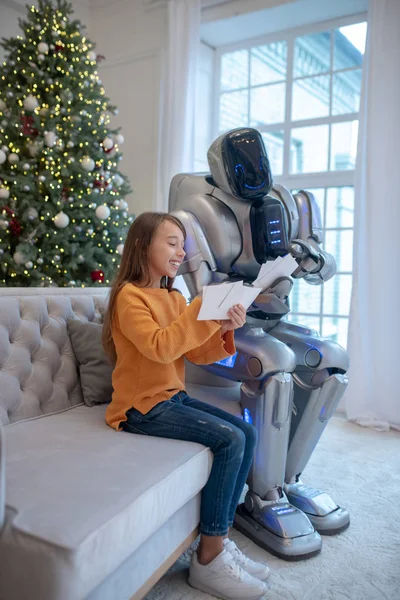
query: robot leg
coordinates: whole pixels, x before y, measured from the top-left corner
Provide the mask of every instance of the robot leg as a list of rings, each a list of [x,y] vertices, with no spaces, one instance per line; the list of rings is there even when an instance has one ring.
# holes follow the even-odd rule
[[[258,442],[248,482],[249,488],[244,504],[238,507],[235,517],[235,527],[258,544],[277,556],[287,560],[296,560],[307,558],[320,552],[322,543],[319,535],[303,512],[289,503],[283,488],[293,400],[293,382],[291,372],[295,366],[295,358],[293,352],[284,344],[268,335],[260,329],[244,327],[234,338],[238,352],[237,362],[231,376],[242,381],[240,399],[245,419],[253,423],[258,430]],[[221,375],[221,365],[212,365],[213,372],[217,367]]]
[[[283,489],[283,476],[285,469],[286,457],[290,426],[290,418],[292,410],[293,382],[290,373],[280,372],[262,382],[261,391],[258,382],[246,382],[241,389],[241,401],[245,416],[256,426],[259,435],[252,468],[248,481],[249,487],[244,503],[238,507],[235,517],[235,527],[256,543],[278,557],[288,560],[300,560],[318,554],[321,549],[321,538],[305,514],[296,507],[290,504]]]
[[[333,535],[346,529],[350,523],[350,518],[347,510],[339,506],[324,492],[302,483],[300,477],[310,458],[329,420],[334,413],[343,395],[348,383],[346,372],[348,368],[348,356],[346,351],[336,343],[316,337],[310,337],[310,330],[288,323],[281,323],[270,333],[290,345],[296,356],[297,367],[293,374],[294,384],[294,414],[292,418],[284,488],[290,502],[306,514],[317,531],[322,534]]]

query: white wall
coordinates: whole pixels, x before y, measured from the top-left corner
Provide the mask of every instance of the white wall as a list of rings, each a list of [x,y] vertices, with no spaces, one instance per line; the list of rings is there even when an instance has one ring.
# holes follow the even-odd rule
[[[167,14],[165,5],[146,8],[146,4],[139,0],[100,4],[98,0],[93,15],[90,35],[92,40],[96,42],[98,52],[107,58],[100,65],[100,73],[107,95],[119,109],[119,114],[114,119],[115,124],[122,127],[125,143],[123,148],[124,156],[120,169],[128,175],[134,192],[127,200],[131,210],[135,215],[147,210],[153,210],[156,198],[156,176],[158,165],[158,154],[159,144],[158,137],[160,104],[162,91],[163,51],[166,42],[167,26]]]

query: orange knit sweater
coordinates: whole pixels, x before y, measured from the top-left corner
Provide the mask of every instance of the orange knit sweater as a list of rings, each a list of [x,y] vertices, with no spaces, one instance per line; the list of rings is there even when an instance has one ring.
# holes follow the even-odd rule
[[[117,360],[112,379],[114,390],[111,403],[107,406],[106,421],[112,428],[120,429],[120,423],[126,420],[126,411],[132,407],[145,414],[160,402],[168,399],[178,392],[185,389],[184,357],[196,364],[210,364],[227,357],[235,353],[233,331],[228,331],[222,339],[219,322],[213,321],[198,321],[197,317],[201,304],[201,298],[196,298],[188,307],[183,296],[177,291],[170,292],[161,288],[140,288],[132,284],[126,284],[117,296],[112,332],[117,356]]]

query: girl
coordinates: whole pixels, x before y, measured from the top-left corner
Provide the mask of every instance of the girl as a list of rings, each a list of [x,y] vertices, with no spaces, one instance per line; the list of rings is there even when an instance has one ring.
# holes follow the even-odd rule
[[[134,221],[128,233],[119,270],[111,291],[108,309],[104,320],[103,343],[106,351],[114,363],[112,401],[107,408],[106,421],[113,428],[127,432],[197,442],[210,448],[214,456],[211,473],[202,493],[200,531],[201,537],[197,552],[193,553],[189,576],[189,585],[226,600],[257,600],[265,594],[266,586],[261,580],[268,576],[269,568],[248,559],[227,536],[233,522],[234,513],[250,469],[256,442],[256,431],[253,426],[222,410],[189,397],[185,391],[184,357],[197,364],[210,364],[234,354],[233,330],[245,324],[246,312],[240,304],[229,311],[229,321],[197,321],[201,300],[198,296],[188,307],[184,297],[173,288],[174,278],[185,255],[184,246],[186,235],[183,225],[171,215],[159,213],[144,213]]]

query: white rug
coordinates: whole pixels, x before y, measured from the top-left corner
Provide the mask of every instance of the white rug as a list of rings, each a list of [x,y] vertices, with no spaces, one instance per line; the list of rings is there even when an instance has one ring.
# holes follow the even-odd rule
[[[351,514],[351,527],[339,536],[323,538],[323,548],[321,554],[307,561],[289,563],[274,557],[234,530],[233,537],[243,551],[254,559],[271,564],[271,572],[266,600],[400,600],[400,434],[393,431],[382,433],[355,425],[336,417],[330,422],[305,472],[304,481],[329,493],[337,503],[347,508]],[[186,582],[191,551],[189,549],[148,594],[145,600],[213,600],[213,597],[193,589]]]

